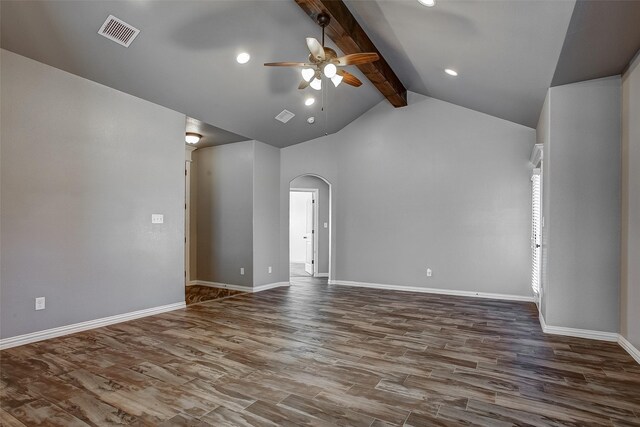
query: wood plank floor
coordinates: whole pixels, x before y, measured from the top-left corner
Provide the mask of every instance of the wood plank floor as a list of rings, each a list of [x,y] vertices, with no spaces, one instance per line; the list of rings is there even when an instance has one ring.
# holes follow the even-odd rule
[[[238,295],[244,293],[241,291],[198,285],[193,285],[185,287],[185,301],[187,305],[201,303],[207,301],[216,300]]]
[[[302,425],[383,426],[531,425],[535,426],[640,425],[640,366],[616,344],[542,334],[534,304],[321,285],[308,283],[199,304],[177,311],[1,351],[0,424],[8,426],[158,425],[177,426],[298,426]]]

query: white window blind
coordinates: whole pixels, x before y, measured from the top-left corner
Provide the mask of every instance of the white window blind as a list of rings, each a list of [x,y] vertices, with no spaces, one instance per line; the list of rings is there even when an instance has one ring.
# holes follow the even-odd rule
[[[531,237],[532,259],[531,286],[534,292],[539,294],[540,290],[540,278],[541,256],[541,198],[540,177],[539,170],[535,170],[531,178],[532,184],[532,220]]]

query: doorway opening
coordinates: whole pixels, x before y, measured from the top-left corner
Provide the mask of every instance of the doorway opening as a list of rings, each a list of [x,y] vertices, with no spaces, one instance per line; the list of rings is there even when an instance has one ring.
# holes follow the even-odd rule
[[[290,278],[291,282],[326,283],[329,277],[331,262],[330,258],[331,236],[330,220],[331,206],[331,189],[329,183],[321,177],[313,175],[301,175],[290,182],[289,201],[289,254]]]

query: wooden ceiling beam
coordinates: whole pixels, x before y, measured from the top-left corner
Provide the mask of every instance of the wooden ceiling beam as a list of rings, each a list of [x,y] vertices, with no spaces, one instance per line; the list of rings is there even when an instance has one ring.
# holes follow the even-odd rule
[[[395,108],[407,106],[407,90],[379,51],[356,20],[342,0],[294,0],[315,22],[318,14],[323,12],[328,14],[331,19],[329,24],[326,28],[326,35],[332,39],[337,46],[345,55],[354,53],[373,52],[378,53],[381,59],[372,63],[357,65],[360,70],[387,99]]]

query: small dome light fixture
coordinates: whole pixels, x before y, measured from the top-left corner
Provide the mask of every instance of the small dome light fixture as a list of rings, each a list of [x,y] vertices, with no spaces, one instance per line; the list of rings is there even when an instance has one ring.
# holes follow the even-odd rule
[[[315,117],[312,116],[308,118],[307,121],[309,124],[313,124],[315,121]]]
[[[424,6],[428,7],[432,7],[435,6],[435,0],[418,0],[418,2]]]
[[[203,137],[199,134],[191,132],[187,132],[185,136],[185,139],[186,143],[191,144],[197,144],[200,140]]]
[[[448,68],[444,69],[445,73],[449,75],[454,77],[458,76],[458,74],[455,70]]]
[[[250,59],[250,54],[246,52],[243,52],[239,54],[236,59],[239,64],[246,64]]]
[[[306,106],[310,106],[314,104],[315,102],[315,98],[311,97],[307,97],[304,102]]]

